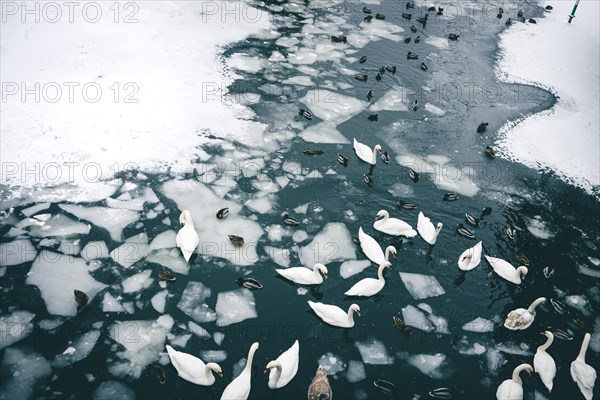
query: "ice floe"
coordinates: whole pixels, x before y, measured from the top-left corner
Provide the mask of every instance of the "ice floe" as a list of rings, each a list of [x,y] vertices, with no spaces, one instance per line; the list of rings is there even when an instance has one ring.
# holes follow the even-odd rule
[[[361,272],[370,266],[371,262],[368,260],[353,260],[347,261],[342,263],[340,267],[340,274],[342,278],[346,279]]]
[[[250,290],[243,288],[231,291],[218,293],[215,309],[217,316],[217,326],[226,326],[243,321],[247,319],[255,318],[258,316],[255,307],[255,301],[253,293]]]
[[[168,293],[165,289],[155,295],[151,298],[151,303],[153,307],[156,311],[160,313],[164,313],[165,309],[166,302],[166,298]]]
[[[423,299],[442,295],[446,292],[434,276],[402,272],[400,272],[400,277],[410,294],[416,299]]]
[[[494,324],[492,321],[485,319],[481,317],[477,317],[477,318],[469,322],[464,324],[462,327],[463,330],[467,331],[483,333],[488,332],[494,332]]]
[[[180,309],[187,315],[196,321],[201,323],[214,321],[217,317],[216,313],[205,303],[205,300],[211,297],[211,289],[200,282],[189,281],[183,293],[177,306]]]
[[[374,339],[370,339],[363,342],[355,342],[354,344],[358,349],[365,364],[379,365],[383,365],[390,364],[394,363],[394,357],[389,355],[387,350],[385,346],[381,341]]]
[[[49,362],[40,354],[26,347],[12,347],[5,350],[0,366],[5,378],[0,385],[0,399],[4,400],[23,399],[33,398],[34,389],[50,377],[52,370]]]
[[[366,374],[364,366],[362,362],[355,360],[350,360],[348,363],[348,367],[346,373],[346,377],[349,382],[355,383],[365,379],[366,378]]]
[[[70,347],[61,354],[56,355],[51,365],[56,368],[63,368],[82,360],[90,354],[100,337],[101,333],[99,329],[92,329],[80,335],[81,336],[74,340]],[[102,322],[98,325],[101,326]]]
[[[86,220],[97,226],[107,230],[114,241],[122,241],[122,232],[125,227],[139,219],[139,214],[135,211],[123,209],[116,209],[101,207],[86,207],[78,205],[66,204],[60,204],[59,207],[81,219]]]
[[[121,284],[122,284],[124,293],[138,292],[149,287],[155,279],[151,278],[152,270],[148,269],[123,280]]]
[[[408,362],[424,374],[434,379],[448,379],[455,375],[456,371],[456,367],[452,361],[445,355],[441,353],[434,354],[420,354],[411,356],[408,358]]]
[[[13,344],[29,336],[33,330],[34,326],[31,322],[36,315],[26,310],[18,310],[5,315],[0,316],[0,350]]]
[[[118,381],[110,380],[101,383],[94,391],[92,396],[93,400],[136,400],[135,392],[127,385],[123,383]]]
[[[304,266],[312,268],[314,264],[319,262],[327,265],[329,262],[351,260],[356,259],[356,250],[349,231],[345,224],[337,222],[331,222],[326,225],[321,232],[318,233],[308,245],[301,248],[299,256],[301,261]]]
[[[37,252],[31,242],[25,239],[4,243],[0,243],[0,266],[12,266],[21,264],[32,261],[37,256]]]
[[[332,376],[337,379],[337,374],[344,371],[346,367],[346,365],[340,357],[329,352],[319,358],[318,363],[326,371],[328,375]]]

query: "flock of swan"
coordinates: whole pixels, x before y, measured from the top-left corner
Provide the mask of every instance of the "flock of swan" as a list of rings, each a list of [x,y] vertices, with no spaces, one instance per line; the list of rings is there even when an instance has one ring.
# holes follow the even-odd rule
[[[553,344],[554,336],[552,332],[544,331],[547,340],[536,352],[532,365],[524,363],[514,369],[511,379],[506,380],[499,385],[496,394],[498,400],[516,400],[523,399],[521,372],[537,372],[550,393],[556,373],[556,362],[546,351]],[[358,233],[360,247],[367,258],[379,266],[377,278],[364,278],[347,290],[344,295],[355,297],[369,297],[378,294],[385,286],[384,270],[393,268],[389,258],[397,253],[395,246],[388,246],[384,251],[376,240],[360,227]],[[396,218],[391,218],[386,210],[381,210],[376,215],[373,229],[389,235],[411,238],[418,235],[430,245],[434,245],[443,226],[440,221],[435,225],[423,213],[419,211],[416,231],[406,222]],[[167,345],[168,355],[179,376],[185,380],[198,385],[211,386],[215,381],[213,373],[222,376],[221,367],[215,363],[205,363],[197,357],[178,351]],[[296,339],[291,347],[266,365],[265,373],[269,372],[268,388],[277,389],[285,386],[297,375],[299,360],[299,343]],[[586,400],[592,400],[596,376],[596,370],[584,361],[591,334],[586,333],[578,356],[571,364],[570,373]],[[352,304],[346,311],[337,306],[308,300],[308,304],[318,318],[327,324],[342,328],[351,328],[355,325],[354,314],[360,315],[360,305]],[[253,343],[249,351],[245,367],[239,376],[230,382],[221,396],[222,400],[244,400],[249,396],[251,385],[251,369],[255,352],[259,347],[259,343]],[[328,276],[328,268],[321,263],[316,263],[313,268],[297,267],[275,270],[280,276],[298,285],[320,285]],[[184,210],[180,216],[181,229],[177,233],[176,242],[187,262],[200,243],[189,210]],[[537,306],[546,302],[546,298],[540,297],[527,308],[517,308],[509,313],[503,325],[510,330],[522,330],[530,327],[535,318]],[[511,283],[520,284],[529,271],[526,266],[515,267],[505,260],[485,255],[486,259],[496,274]],[[308,390],[308,399],[331,399],[332,393],[325,370],[320,366]],[[474,246],[465,250],[458,258],[458,268],[464,271],[472,270],[480,264],[483,245],[481,241]],[[370,164],[376,164],[377,153],[381,153],[381,146],[377,145],[372,149],[354,139],[354,150],[360,159]],[[220,209],[216,217],[226,219],[227,213]],[[297,221],[286,214],[287,219],[292,218],[295,225]]]

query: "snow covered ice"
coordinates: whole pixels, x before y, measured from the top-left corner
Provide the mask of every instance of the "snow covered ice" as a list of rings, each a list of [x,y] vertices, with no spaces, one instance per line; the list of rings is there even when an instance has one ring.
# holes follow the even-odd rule
[[[434,276],[402,272],[400,272],[400,277],[410,294],[416,299],[423,299],[442,295],[446,292]]]
[[[392,364],[394,361],[394,357],[389,355],[385,345],[381,341],[374,339],[370,339],[363,342],[355,342],[354,346],[355,345],[358,349],[365,364],[381,365]]]
[[[247,319],[256,318],[257,314],[255,307],[255,301],[253,293],[247,289],[244,288],[226,292],[222,292],[218,294],[215,310],[217,314],[217,320],[216,325],[222,327],[243,321]]]
[[[205,303],[205,300],[211,297],[211,289],[200,282],[189,281],[181,297],[177,307],[194,320],[200,323],[214,321],[217,317],[216,313]]]

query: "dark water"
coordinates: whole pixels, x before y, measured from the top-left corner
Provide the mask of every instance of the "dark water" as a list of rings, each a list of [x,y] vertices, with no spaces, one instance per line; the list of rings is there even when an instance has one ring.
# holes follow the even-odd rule
[[[383,343],[394,362],[389,365],[365,365],[366,378],[356,383],[348,382],[343,371],[330,378],[335,398],[388,398],[371,383],[379,378],[396,384],[399,398],[425,398],[434,387],[449,387],[459,399],[494,398],[498,385],[511,376],[513,368],[524,362],[532,363],[536,347],[544,342],[541,330],[569,329],[575,340],[556,340],[549,351],[559,367],[550,396],[537,375],[524,378],[525,398],[533,398],[536,391],[553,400],[582,398],[569,373],[569,364],[576,358],[584,332],[592,332],[600,301],[598,279],[577,272],[580,265],[593,267],[587,257],[599,257],[600,207],[597,200],[557,179],[550,171],[535,171],[500,159],[488,160],[482,152],[486,145],[493,144],[497,129],[511,119],[551,107],[556,99],[539,89],[496,82],[493,69],[497,47],[497,34],[503,30],[506,16],[500,21],[495,18],[496,4],[474,10],[469,4],[445,5],[447,12],[454,6],[463,15],[452,19],[431,18],[424,28],[413,20],[423,12],[418,3],[411,22],[402,20],[403,4],[389,1],[367,7],[386,15],[386,21],[402,26],[407,34],[414,23],[423,41],[419,44],[382,40],[367,45],[354,56],[368,55],[368,63],[348,66],[369,75],[366,84],[344,75],[313,79],[350,83],[354,87],[341,93],[363,99],[369,89],[380,95],[400,83],[409,101],[433,102],[447,113],[439,118],[422,110],[404,112],[380,111],[378,122],[370,122],[366,110],[337,127],[350,141],[354,137],[364,143],[380,142],[393,161],[388,166],[380,162],[373,170],[374,187],[369,187],[361,181],[368,168],[354,157],[351,146],[308,144],[295,138],[290,147],[273,154],[323,172],[331,168],[340,174],[289,186],[277,193],[277,211],[284,212],[309,201],[308,222],[301,225],[311,239],[328,222],[344,222],[354,237],[361,226],[384,246],[394,244],[400,251],[380,296],[356,301],[364,312],[352,329],[344,330],[321,324],[306,304],[307,299],[348,307],[353,301],[342,294],[354,283],[373,272],[373,268],[345,280],[338,275],[339,263],[329,263],[330,279],[301,297],[293,284],[277,278],[262,246],[271,244],[265,234],[258,245],[261,261],[251,267],[251,275],[263,283],[264,289],[254,292],[258,318],[217,329],[209,322],[207,330],[224,332],[225,338],[220,347],[192,336],[184,350],[193,354],[206,349],[225,349],[229,355],[221,364],[226,377],[207,389],[180,380],[170,365],[164,367],[168,381],[162,386],[146,372],[137,380],[124,379],[140,399],[218,398],[231,378],[232,367],[246,355],[252,341],[261,342],[254,361],[251,399],[303,399],[321,357],[329,351],[344,361],[363,360],[354,342],[375,339]],[[102,291],[85,310],[50,334],[38,328],[18,346],[29,346],[50,360],[65,349],[70,341],[86,332],[94,321],[105,321],[99,342],[87,358],[69,367],[53,370],[53,378],[35,388],[35,398],[90,398],[99,382],[115,379],[106,368],[115,347],[105,328],[116,320],[155,320],[159,315],[149,304],[131,316],[101,313]],[[486,262],[464,275],[455,265],[460,253],[477,242],[457,236],[453,225],[464,222],[464,212],[478,213],[486,206],[494,210],[473,232],[484,244],[484,254],[500,257],[516,265],[515,254],[523,253],[530,259],[529,273],[522,285],[514,285],[492,275]],[[480,190],[473,197],[462,196],[454,203],[440,200],[444,190],[437,187],[432,176],[421,171],[421,182],[413,183],[394,157],[408,153],[421,157],[433,154],[449,156],[453,167],[469,167]],[[233,266],[219,268],[214,260],[195,257],[189,275],[178,277],[166,310],[178,323],[190,320],[175,306],[187,280],[205,282],[219,291],[234,290],[241,270]],[[378,233],[370,228],[375,213],[383,207],[415,227],[419,210],[445,226],[433,248],[419,238],[398,240]],[[2,278],[1,314],[16,308],[36,312],[34,322],[50,317],[36,287],[25,285],[27,267],[9,268]],[[549,304],[541,306],[533,326],[522,332],[507,331],[499,324],[511,309],[528,306],[538,296],[563,300],[567,295],[581,295],[589,302],[586,314],[569,306],[569,314],[558,315]],[[413,327],[413,335],[408,337],[394,328],[391,316],[401,314],[401,308],[426,302],[437,315],[447,319],[449,334],[426,333]],[[267,388],[263,367],[297,340],[301,343],[300,365],[296,378],[284,388],[276,391]],[[490,371],[487,355],[462,355],[456,350],[463,335],[469,344],[479,342],[490,352],[503,343],[528,344],[530,355],[503,354],[506,363]],[[434,275],[446,291],[445,295],[414,301],[398,276],[398,271]],[[277,118],[277,110],[303,107],[298,101],[305,93],[295,88],[283,96],[263,94],[262,102],[252,106],[258,119],[267,123]],[[440,372],[441,380],[426,376],[406,361],[407,355],[444,353],[448,364]],[[361,3],[347,3],[313,11],[316,18],[336,23],[336,16],[345,16],[351,25],[362,23]],[[267,57],[275,49],[286,52],[271,41],[252,39],[228,49],[226,55],[242,51]],[[409,211],[394,207],[397,200],[387,189],[397,183],[409,186],[413,193],[404,198],[418,204],[418,210]],[[460,327],[478,316],[497,321],[494,333],[465,332]],[[231,87],[232,92],[246,93],[268,81],[260,74],[247,74]],[[282,11],[274,21],[287,21],[280,29],[284,37],[301,31],[300,16]],[[502,3],[507,16],[515,17],[517,8],[523,9],[526,17],[541,17],[543,11],[531,3]],[[166,228],[155,220],[142,220],[143,226],[125,228],[124,238],[145,230],[151,238]],[[460,33],[461,39],[440,50],[423,42],[428,36],[446,37],[451,32]],[[179,212],[175,203],[161,194],[159,188],[166,176],[152,176],[149,183],[173,216]],[[110,285],[118,284],[120,277],[111,273],[115,266],[106,266],[93,274],[96,279]],[[536,215],[544,222],[550,237],[542,240],[527,230]],[[105,240],[111,249],[118,246],[103,229],[95,228],[81,241]],[[378,68],[386,63],[399,66],[396,75],[385,74],[380,82],[373,79]],[[258,216],[260,226],[282,223],[278,212]],[[139,299],[145,303],[160,290],[155,282]],[[346,169],[335,161],[338,151],[351,158]],[[586,362],[598,369],[598,354],[589,349]],[[306,147],[322,148],[324,155],[308,156],[301,152]],[[515,240],[509,239],[505,232],[510,224],[520,229]],[[336,70],[330,61],[311,65],[322,71]],[[485,135],[475,133],[475,127],[484,120],[490,123]],[[273,71],[278,80],[295,75],[294,70]],[[419,52],[420,61],[406,61],[406,51]],[[241,192],[254,190],[243,177],[238,182]],[[547,265],[555,268],[555,275],[547,280],[542,271]],[[274,246],[288,248],[295,244],[289,236]],[[418,88],[433,83],[434,91],[427,94]],[[429,65],[428,73],[417,68],[421,60]],[[353,210],[355,221],[347,219],[346,210]],[[96,377],[92,384],[85,377],[89,372]],[[49,212],[63,212],[53,204]],[[2,371],[2,380],[9,378],[9,371]]]

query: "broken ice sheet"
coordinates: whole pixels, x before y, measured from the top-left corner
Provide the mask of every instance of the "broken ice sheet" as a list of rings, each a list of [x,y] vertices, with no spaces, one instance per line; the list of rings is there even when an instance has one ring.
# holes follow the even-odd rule
[[[219,293],[215,309],[217,316],[217,326],[225,326],[240,322],[249,319],[257,317],[255,306],[255,301],[253,293],[247,289],[243,288],[235,290]]]
[[[423,299],[442,295],[446,292],[434,276],[402,272],[400,272],[400,277],[410,294],[416,299]]]

